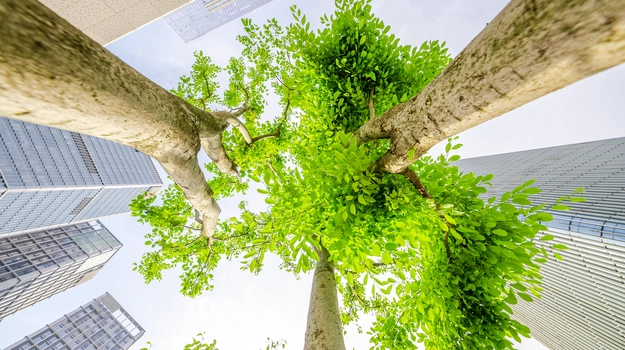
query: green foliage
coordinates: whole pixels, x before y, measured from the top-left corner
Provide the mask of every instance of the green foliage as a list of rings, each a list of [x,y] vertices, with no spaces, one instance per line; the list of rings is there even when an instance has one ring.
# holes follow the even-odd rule
[[[240,258],[244,269],[259,273],[267,252],[281,257],[283,268],[296,274],[312,271],[318,258],[315,248],[327,247],[335,266],[338,289],[343,296],[342,319],[345,324],[356,321],[362,313],[373,313],[377,318],[369,332],[373,349],[412,349],[420,342],[433,349],[511,349],[511,340],[529,336],[529,328],[511,319],[511,303],[540,297],[540,265],[546,261],[547,250],[537,247],[538,234],[553,217],[547,211],[568,209],[563,201],[579,201],[580,197],[563,197],[550,207],[532,202],[531,196],[540,192],[530,180],[498,198],[482,199],[493,175],[462,174],[452,163],[460,157],[450,153],[462,146],[449,140],[444,156],[420,158],[411,168],[432,196],[428,200],[408,179],[400,175],[375,172],[375,161],[389,149],[388,140],[358,145],[353,134],[374,112],[375,116],[414,96],[439,74],[450,61],[443,44],[436,41],[424,43],[419,49],[400,45],[388,27],[372,15],[369,0],[338,0],[335,14],[321,18],[322,29],[312,32],[310,23],[298,8],[292,7],[295,23],[284,29],[273,19],[261,27],[243,18],[246,34],[237,38],[244,47],[241,58],[233,58],[225,69],[232,78],[222,97],[210,97],[231,109],[249,99],[252,109],[244,114],[245,124],[252,135],[275,134],[248,145],[236,130],[224,132],[224,144],[241,171],[242,181],[220,173],[212,163],[206,167],[214,176],[209,181],[218,199],[246,192],[251,181],[264,197],[269,209],[259,213],[248,210],[244,201],[240,206],[241,214],[221,221],[212,244],[199,234],[193,213],[177,187],[166,189],[158,206],[153,198],[140,197],[132,204],[133,214],[154,228],[146,243],[153,248],[136,267],[148,282],[161,279],[161,271],[181,265],[182,294],[193,296],[211,288],[211,273],[221,258]],[[193,103],[209,97],[197,85],[203,71],[218,71],[199,53],[190,78],[183,77],[175,93]],[[268,86],[278,98],[284,113],[268,122],[261,116]],[[549,246],[550,235],[543,235],[540,244]],[[567,249],[557,243],[549,249]],[[563,258],[553,251],[555,259]]]
[[[394,34],[389,34],[391,28],[375,17],[371,11],[370,1],[340,0],[336,2],[337,11],[331,16],[323,16],[320,21],[324,28],[315,33],[310,28],[310,24],[296,7],[291,7],[296,23],[289,28],[289,32],[293,37],[293,57],[299,59],[300,69],[308,75],[303,78],[313,80],[331,96],[327,101],[334,109],[328,116],[335,126],[346,131],[354,131],[370,118],[368,104],[371,97],[377,115],[417,94],[451,61],[444,46],[437,41],[425,42],[419,48],[401,45]]]
[[[191,343],[185,345],[183,350],[219,350],[217,347],[217,341],[213,340],[210,344],[205,342],[204,337],[204,333],[201,333],[194,337]],[[272,350],[285,349],[287,342],[283,340],[277,341],[273,341],[269,338],[267,338],[267,344],[264,350]],[[147,345],[149,345],[149,348],[142,348],[139,350],[151,350],[152,346],[151,342],[147,342]]]

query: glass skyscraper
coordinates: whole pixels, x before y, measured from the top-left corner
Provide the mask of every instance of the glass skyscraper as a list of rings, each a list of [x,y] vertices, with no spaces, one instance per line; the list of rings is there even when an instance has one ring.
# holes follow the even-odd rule
[[[75,224],[23,234],[0,237],[0,321],[5,317],[45,299],[92,279],[104,265],[122,246],[119,242],[99,221]]]
[[[99,138],[0,117],[0,236],[19,233],[71,223],[75,223],[127,212],[129,202],[141,192],[157,190],[162,184],[155,168],[149,157],[129,147]]]
[[[561,262],[550,255],[549,262],[542,267],[544,293],[541,298],[528,303],[520,299],[513,307],[514,318],[530,327],[532,336],[552,350],[597,349],[625,349],[625,138],[605,140],[461,160],[455,163],[463,172],[473,172],[479,175],[494,174],[495,178],[491,182],[493,186],[485,196],[499,196],[530,179],[537,179],[533,186],[541,188],[543,192],[532,197],[535,203],[553,203],[559,197],[569,195],[577,188],[584,187],[587,201],[580,203],[566,203],[571,207],[571,211],[553,211],[554,220],[544,224],[549,228],[547,233],[557,237],[552,242],[536,241],[547,249],[552,243],[564,243],[570,250],[558,251],[565,259]]]
[[[107,293],[82,306],[5,349],[8,350],[125,350],[135,343],[145,332],[142,328],[121,306],[110,294]]]
[[[194,1],[163,17],[165,21],[184,42],[187,43],[223,25],[243,16],[248,13],[272,1],[273,0],[194,0]]]

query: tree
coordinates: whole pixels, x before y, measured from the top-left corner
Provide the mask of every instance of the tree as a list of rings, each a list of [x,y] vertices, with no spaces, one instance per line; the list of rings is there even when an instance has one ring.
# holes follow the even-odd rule
[[[373,15],[367,2],[338,1],[335,15],[323,18],[324,30],[311,33],[306,17],[294,8],[295,24],[283,29],[273,20],[262,28],[244,20],[247,35],[239,38],[246,50],[226,67],[232,80],[220,100],[210,76],[217,69],[199,52],[191,75],[181,80],[174,96],[155,86],[35,1],[6,1],[0,4],[0,73],[0,114],[109,139],[135,147],[159,161],[177,185],[165,191],[163,205],[142,196],[133,203],[133,212],[154,227],[147,243],[161,249],[146,256],[138,268],[147,280],[158,279],[162,270],[180,264],[183,269],[183,294],[194,295],[210,288],[210,271],[221,257],[242,256],[251,272],[259,272],[266,251],[281,256],[285,267],[299,274],[315,267],[306,344],[308,349],[343,349],[341,323],[356,320],[359,311],[377,312],[371,338],[377,348],[409,348],[421,340],[433,348],[510,348],[508,338],[528,334],[528,329],[509,318],[507,304],[539,294],[539,253],[532,240],[550,218],[544,205],[531,206],[530,195],[537,192],[528,181],[496,201],[478,199],[490,177],[461,174],[450,163],[457,158],[449,153],[459,145],[448,143],[447,154],[436,159],[421,156],[434,144],[532,100],[625,60],[625,4],[621,1],[514,1],[438,76],[449,60],[439,42],[427,43],[419,49],[403,47]],[[270,209],[261,213],[251,213],[243,202],[241,217],[217,222],[219,210],[214,197],[245,191],[249,180],[262,182]],[[260,121],[267,85],[280,97],[285,112],[273,122]],[[200,143],[215,162],[207,166],[216,175],[207,186],[196,159]],[[340,319],[335,284],[344,297],[344,309]],[[210,103],[220,103],[232,111],[210,112]],[[558,202],[551,209],[567,209]],[[225,130],[230,123],[238,130]]]

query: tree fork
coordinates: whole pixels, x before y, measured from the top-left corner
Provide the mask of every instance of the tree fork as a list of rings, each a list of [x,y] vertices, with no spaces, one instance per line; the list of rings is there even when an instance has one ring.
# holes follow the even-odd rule
[[[316,250],[319,257],[314,273],[309,307],[305,340],[304,350],[345,350],[345,346],[343,336],[343,331],[337,295],[337,290],[333,263],[329,261],[330,254],[323,245],[321,250]]]
[[[156,159],[183,190],[187,199],[204,217],[203,235],[212,236],[220,210],[199,166],[197,157],[200,147],[200,136],[207,137],[220,134],[228,125],[224,120],[190,105],[143,76],[36,0],[3,0],[0,4],[0,115],[24,121],[96,136],[130,146]]]
[[[390,149],[377,163],[377,168],[383,172],[399,173],[440,141],[492,119],[534,100],[589,76],[625,62],[625,0],[512,0],[454,60],[447,68],[415,97],[390,109],[377,118],[367,122],[356,132],[360,143],[382,138],[389,138],[393,141]],[[411,149],[415,150],[414,157],[410,160],[406,153]]]

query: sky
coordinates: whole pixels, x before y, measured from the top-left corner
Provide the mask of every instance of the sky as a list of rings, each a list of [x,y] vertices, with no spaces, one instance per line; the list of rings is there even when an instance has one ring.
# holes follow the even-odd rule
[[[311,280],[311,275],[296,277],[278,269],[278,259],[270,256],[263,271],[257,277],[239,269],[239,262],[224,262],[215,272],[215,290],[194,299],[182,297],[179,293],[178,271],[166,272],[162,281],[145,286],[139,273],[131,271],[133,262],[137,262],[145,249],[143,234],[150,229],[138,223],[127,214],[101,220],[105,226],[123,243],[123,247],[93,280],[48,299],[5,319],[0,325],[0,349],[108,291],[146,330],[146,335],[130,349],[139,350],[148,340],[154,345],[153,350],[180,350],[194,335],[204,332],[207,339],[216,339],[221,350],[254,350],[263,347],[267,338],[288,340],[287,349],[302,349]],[[465,146],[459,150],[462,157],[472,157],[625,136],[625,101],[621,92],[625,90],[625,66],[619,66],[593,76],[535,101],[461,134],[460,141]],[[229,57],[237,55],[241,48],[234,38],[243,31],[240,22],[235,21],[185,45],[162,20],[158,20],[106,46],[109,50],[150,79],[168,89],[174,87],[179,77],[190,70],[194,50],[202,50],[218,64],[225,65]],[[446,40],[451,56],[457,55],[508,2],[501,0],[468,1],[464,0],[397,0],[391,1],[373,0],[374,13],[392,27],[392,32],[401,39],[402,44],[419,45],[426,40]],[[283,24],[291,21],[289,6],[296,3],[310,20],[333,11],[333,1],[275,0],[247,16],[257,22],[275,17]],[[350,327],[345,341],[348,349],[369,349],[368,336]],[[235,201],[220,202],[224,218],[234,214]],[[546,349],[532,339],[523,342],[518,349]],[[279,114],[279,107],[268,106],[268,113]],[[430,154],[438,154],[445,146],[437,145]]]

